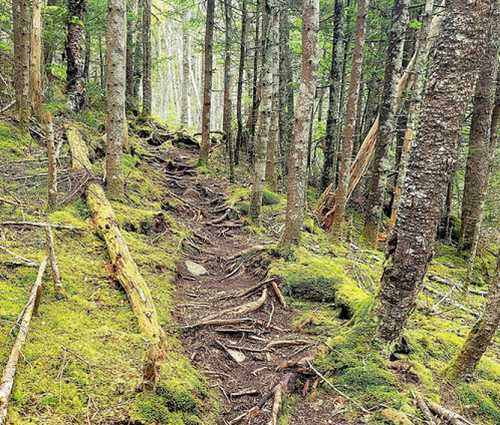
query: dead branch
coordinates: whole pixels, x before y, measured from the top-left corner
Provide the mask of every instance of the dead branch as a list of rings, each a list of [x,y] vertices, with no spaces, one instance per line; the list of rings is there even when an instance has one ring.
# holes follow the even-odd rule
[[[4,251],[15,258],[19,261],[15,263],[19,265],[24,265],[28,267],[39,267],[40,263],[37,262],[26,258],[19,255],[11,251],[7,248],[3,246],[0,246],[0,249]]]
[[[6,424],[7,416],[7,409],[13,386],[18,362],[22,349],[27,337],[31,320],[37,301],[37,297],[43,284],[43,277],[47,264],[47,257],[40,264],[37,277],[32,289],[27,303],[24,309],[24,313],[20,325],[18,333],[3,373],[0,388],[0,425]]]
[[[50,226],[46,227],[47,240],[47,244],[48,258],[49,258],[54,286],[57,298],[62,298],[62,285],[60,273],[57,260],[55,249],[54,239],[52,230]]]
[[[419,408],[426,420],[429,425],[434,425],[435,423],[434,418],[426,402],[423,398],[419,393],[415,393],[414,395],[416,404],[418,408]]]
[[[295,339],[297,340],[277,340],[269,342],[265,347],[266,350],[269,350],[270,348],[282,346],[299,345],[308,345],[313,344],[316,342],[315,341],[299,339]]]
[[[21,222],[13,221],[5,221],[0,223],[0,227],[39,227],[43,228],[50,227],[57,229],[62,229],[66,230],[77,231],[82,230],[81,228],[69,225],[57,224],[48,223],[44,222],[37,222],[19,221]]]
[[[442,406],[430,400],[425,400],[430,410],[442,418],[447,420],[453,425],[474,425],[474,424],[461,415]]]
[[[276,281],[273,280],[271,283],[271,286],[275,295],[282,307],[286,309],[287,308],[287,304],[285,299],[283,295],[276,282]]]
[[[267,298],[268,293],[267,288],[264,288],[260,297],[256,300],[240,305],[228,308],[221,311],[213,315],[209,316],[202,320],[202,322],[210,320],[226,315],[242,315],[247,314],[253,312],[257,310],[264,305]]]

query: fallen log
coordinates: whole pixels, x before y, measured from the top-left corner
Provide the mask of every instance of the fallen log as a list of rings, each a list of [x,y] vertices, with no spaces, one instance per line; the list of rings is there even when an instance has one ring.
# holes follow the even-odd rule
[[[61,277],[56,256],[55,249],[53,234],[51,227],[47,225],[46,229],[47,239],[47,248],[48,256],[50,263],[56,296],[58,299],[62,298],[62,286]]]
[[[459,414],[444,407],[430,400],[425,400],[430,410],[440,417],[448,421],[453,425],[475,425],[470,421],[464,417]]]
[[[7,410],[14,382],[18,362],[22,349],[27,337],[31,320],[37,303],[37,299],[41,293],[40,290],[43,284],[43,277],[47,264],[47,257],[40,264],[37,277],[32,289],[21,320],[18,333],[4,370],[0,384],[0,425],[6,424]]]
[[[43,222],[15,221],[5,221],[0,223],[0,227],[39,227],[43,228],[50,227],[57,229],[71,230],[74,231],[82,230],[81,228],[69,225],[57,224]]]
[[[157,313],[150,290],[139,270],[122,235],[111,205],[106,196],[102,185],[91,179],[85,191],[87,204],[92,216],[93,222],[100,237],[105,241],[108,253],[111,260],[111,276],[118,281],[127,294],[132,309],[138,321],[140,330],[151,342],[143,374],[144,383],[146,387],[154,386],[159,378],[159,365],[165,358],[165,335],[160,325]],[[90,161],[87,152],[87,148],[78,130],[68,126],[66,131],[72,157],[72,164],[75,169],[83,169],[91,174],[92,170]]]
[[[425,418],[428,424],[429,425],[434,425],[435,421],[433,416],[426,402],[420,394],[416,393],[414,394],[415,400],[415,402],[417,406],[420,410]]]

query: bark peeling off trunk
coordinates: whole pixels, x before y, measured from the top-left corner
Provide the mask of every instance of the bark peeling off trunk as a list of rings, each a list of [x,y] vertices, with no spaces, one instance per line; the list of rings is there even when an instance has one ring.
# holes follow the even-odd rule
[[[379,312],[380,321],[379,334],[382,339],[388,342],[398,339],[410,313],[414,309],[417,295],[433,253],[433,246],[438,222],[450,174],[454,166],[456,147],[467,104],[471,96],[481,53],[485,48],[486,34],[480,28],[487,28],[491,14],[491,1],[449,0],[446,5],[443,28],[438,40],[429,74],[429,79],[422,109],[422,120],[415,145],[410,157],[410,164],[395,228],[388,242],[388,260],[382,277]],[[462,13],[467,8],[468,14]]]

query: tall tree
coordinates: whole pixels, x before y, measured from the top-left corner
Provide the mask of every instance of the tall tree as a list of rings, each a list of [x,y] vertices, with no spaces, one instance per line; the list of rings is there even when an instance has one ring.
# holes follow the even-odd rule
[[[379,112],[379,130],[378,139],[376,143],[373,161],[373,170],[368,187],[368,202],[365,218],[364,232],[368,242],[372,244],[376,243],[384,198],[383,181],[385,163],[388,147],[394,139],[396,124],[396,98],[397,86],[401,70],[403,54],[404,38],[409,19],[409,0],[396,0],[392,10],[392,18],[385,58],[385,65],[384,80],[382,92],[382,99]]]
[[[127,0],[127,21],[126,64],[126,104],[128,110],[133,111],[136,109],[136,100],[134,94],[134,71],[135,73],[134,64],[134,52],[136,40],[136,31],[135,33],[136,24],[137,0]]]
[[[450,175],[455,160],[456,146],[465,111],[473,90],[473,86],[478,69],[480,55],[486,46],[486,35],[482,29],[487,28],[492,10],[491,0],[478,0],[472,4],[467,0],[447,0],[441,34],[438,39],[429,73],[429,79],[422,106],[422,117],[417,137],[411,155],[396,225],[388,242],[386,266],[382,275],[379,310],[379,335],[382,340],[390,342],[398,339],[410,313],[415,308],[416,298],[432,256],[436,230]],[[466,8],[469,13],[462,13]]]
[[[491,132],[492,115],[495,104],[495,93],[498,68],[498,59],[500,28],[500,23],[495,22],[492,29],[488,47],[484,53],[476,86],[469,140],[469,148],[466,166],[462,206],[460,241],[462,249],[469,252],[474,256],[480,232],[484,202],[486,194],[490,167],[490,163],[495,154],[495,146],[491,145],[490,130]],[[500,16],[497,11],[496,16]]]
[[[340,96],[339,96],[341,77],[342,60],[343,54],[342,50],[343,42],[343,0],[335,0],[334,7],[334,22],[333,29],[331,61],[329,80],[329,90],[328,107],[326,127],[324,154],[324,161],[321,179],[321,190],[324,191],[328,185],[332,182],[334,170],[334,133],[338,125],[339,117]]]
[[[39,119],[41,119],[42,105],[42,99],[43,95],[42,90],[42,77],[41,73],[42,49],[42,42],[41,38],[42,32],[41,9],[41,0],[32,0],[32,23],[31,27],[30,76],[31,106],[35,116]]]
[[[247,0],[242,0],[241,9],[241,24],[240,47],[237,90],[236,112],[237,116],[237,133],[234,157],[235,164],[239,164],[239,158],[240,152],[244,144],[244,134],[242,109],[243,99],[243,84],[245,65],[246,48],[247,20]]]
[[[84,76],[85,55],[84,52],[85,36],[84,23],[87,6],[87,0],[68,0],[68,12],[67,31],[66,50],[67,72],[67,84],[66,91],[69,97],[70,108],[73,112],[77,112],[81,110],[85,104],[86,98],[86,90]]]
[[[271,17],[275,10],[270,0],[260,0],[262,15],[262,37],[261,64],[259,113],[258,126],[258,130],[255,142],[254,176],[251,195],[249,214],[252,219],[258,219],[261,213],[263,190],[264,189],[267,147],[270,130],[270,124],[272,109],[272,72],[271,45],[277,41],[273,38],[276,33],[270,26]]]
[[[283,175],[287,174],[287,162],[289,146],[291,142],[292,138],[294,110],[294,96],[292,84],[293,80],[293,75],[291,55],[289,43],[290,36],[289,31],[290,24],[288,7],[284,6],[280,12],[279,25],[279,118],[278,129],[281,154],[281,163]]]
[[[143,103],[142,113],[146,116],[150,116],[152,111],[152,83],[151,76],[152,72],[151,43],[151,26],[152,4],[152,0],[142,0],[143,4],[142,38],[142,60],[143,58],[142,77]]]
[[[250,164],[254,164],[254,158],[255,154],[254,149],[257,120],[260,99],[259,86],[259,64],[261,53],[261,36],[260,32],[261,26],[261,17],[260,13],[262,0],[256,0],[256,8],[254,16],[255,24],[255,31],[253,55],[252,95],[252,101],[248,123],[248,132],[249,136],[247,142],[247,151]]]
[[[316,89],[316,74],[319,60],[318,41],[319,19],[319,0],[304,0],[303,5],[302,54],[301,81],[297,108],[293,131],[293,140],[290,150],[288,166],[288,185],[286,219],[284,232],[282,237],[281,244],[285,249],[292,244],[296,244],[299,240],[304,218],[307,177],[306,161],[307,157],[307,149]]]
[[[20,122],[22,126],[26,126],[29,115],[29,87],[30,55],[29,8],[27,0],[12,0],[13,26],[14,52],[14,85],[16,97],[16,111]]]
[[[106,180],[107,190],[111,198],[119,198],[123,196],[124,186],[124,181],[121,162],[123,146],[127,143],[128,132],[125,111],[126,60],[126,15],[125,0],[108,0],[108,9],[106,33],[107,67],[107,91],[106,100],[107,108],[106,131],[107,140],[106,161]]]
[[[182,25],[182,77],[181,92],[181,124],[184,128],[188,125],[189,107],[189,67],[190,55],[189,34],[188,27],[187,23],[189,19],[189,13],[184,14],[184,21]]]
[[[207,10],[205,35],[204,58],[203,98],[202,115],[202,123],[201,127],[202,133],[202,138],[200,148],[200,156],[199,160],[200,164],[207,164],[208,160],[210,145],[210,119],[211,107],[212,83],[213,71],[212,67],[213,57],[213,38],[214,20],[215,0],[207,0]]]
[[[355,44],[352,56],[352,63],[346,110],[345,115],[345,121],[342,136],[341,151],[339,157],[339,170],[338,187],[335,196],[335,202],[337,206],[332,218],[332,234],[336,237],[340,237],[344,223],[345,209],[347,200],[352,152],[358,99],[360,87],[361,76],[363,61],[363,52],[366,35],[366,20],[369,4],[369,0],[359,0],[356,22]]]
[[[226,140],[226,149],[228,158],[229,172],[229,178],[231,182],[234,181],[234,168],[232,134],[231,124],[232,118],[231,85],[232,86],[231,62],[232,28],[232,9],[231,0],[224,0],[225,32],[224,59],[224,82],[223,105],[223,130]]]
[[[481,318],[474,326],[470,332],[460,352],[451,367],[451,374],[456,378],[465,378],[470,377],[479,361],[490,345],[500,324],[500,251],[497,256],[496,272],[490,285],[488,296],[484,306]]]

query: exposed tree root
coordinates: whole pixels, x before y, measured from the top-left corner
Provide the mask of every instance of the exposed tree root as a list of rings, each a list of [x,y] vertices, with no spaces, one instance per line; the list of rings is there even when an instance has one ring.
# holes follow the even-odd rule
[[[24,310],[20,324],[18,333],[4,370],[0,384],[0,425],[6,424],[8,405],[12,390],[18,362],[22,349],[27,337],[31,320],[37,306],[41,292],[40,290],[43,284],[43,276],[45,272],[47,264],[47,257],[40,264],[37,277],[31,291],[30,296]]]
[[[244,315],[255,311],[261,308],[265,303],[267,299],[268,293],[267,288],[264,288],[260,297],[256,300],[240,305],[228,308],[209,316],[202,320],[202,322],[210,320],[226,315]]]

